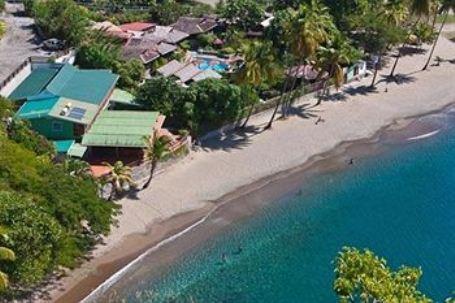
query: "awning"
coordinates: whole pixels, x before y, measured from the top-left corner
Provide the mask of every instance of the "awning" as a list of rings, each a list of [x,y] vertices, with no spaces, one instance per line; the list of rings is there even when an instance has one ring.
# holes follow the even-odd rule
[[[112,102],[129,105],[136,106],[141,106],[138,104],[134,101],[135,99],[134,95],[126,91],[116,88],[113,92],[110,98],[110,102]]]
[[[71,147],[75,141],[73,140],[56,140],[58,141],[53,141],[54,146],[57,152],[60,153],[66,154]]]
[[[78,143],[74,143],[70,148],[67,153],[68,156],[76,157],[81,158],[83,157],[87,149],[87,147],[82,145]]]

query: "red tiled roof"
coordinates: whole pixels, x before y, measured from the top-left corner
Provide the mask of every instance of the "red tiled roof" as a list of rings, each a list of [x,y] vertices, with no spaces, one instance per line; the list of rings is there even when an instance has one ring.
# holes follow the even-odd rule
[[[120,26],[121,29],[125,31],[146,31],[156,26],[154,23],[140,22],[131,22],[133,23],[128,23],[121,25]]]

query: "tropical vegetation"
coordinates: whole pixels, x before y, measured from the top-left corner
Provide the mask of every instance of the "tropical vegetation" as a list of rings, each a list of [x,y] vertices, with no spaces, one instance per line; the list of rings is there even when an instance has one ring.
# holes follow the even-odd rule
[[[419,281],[423,274],[421,268],[402,266],[396,271],[392,270],[387,264],[386,260],[377,256],[370,250],[361,250],[351,247],[344,247],[335,260],[335,277],[333,288],[339,298],[340,302],[402,302],[425,303],[430,303],[433,301],[418,289]]]
[[[193,135],[197,135],[209,130],[219,127],[228,122],[235,121],[242,114],[245,107],[244,101],[241,97],[241,88],[223,79],[208,79],[195,83],[188,88],[184,88],[169,78],[158,77],[150,80],[140,87],[137,94],[137,102],[141,104],[145,109],[158,111],[167,116],[169,126],[177,130],[182,129],[189,129]]]
[[[123,60],[121,57],[121,53],[120,42],[114,38],[108,37],[99,32],[91,32],[79,46],[76,59],[76,64],[82,68],[93,69],[101,68],[102,69],[109,69],[120,76],[117,85],[121,88],[132,90],[137,89],[145,74],[145,69],[142,63],[138,59],[128,60]]]
[[[10,249],[6,247],[0,246],[0,262],[8,262],[15,261],[16,257],[14,252]],[[3,291],[8,288],[9,284],[9,280],[7,274],[1,271],[1,268],[0,271],[0,291]],[[4,239],[8,239],[8,237],[4,228],[0,227],[0,236]]]
[[[153,138],[147,137],[143,138],[146,145],[143,151],[143,161],[150,165],[150,173],[148,179],[143,186],[143,189],[145,189],[149,186],[151,182],[156,168],[159,161],[163,160],[170,152],[169,145],[170,141],[168,137],[164,136],[159,136],[158,132],[153,133]]]
[[[15,259],[7,262],[1,262],[2,277],[9,276],[9,288],[1,293],[4,298],[19,297],[46,279],[61,267],[71,268],[77,265],[89,249],[100,240],[100,236],[108,233],[113,222],[117,207],[98,198],[96,182],[91,178],[78,177],[63,165],[55,165],[53,161],[54,151],[52,145],[43,138],[27,128],[27,124],[11,119],[12,102],[0,98],[0,225],[8,236],[0,236],[0,247],[11,249],[15,254]]]
[[[132,176],[132,168],[126,165],[121,161],[117,161],[112,165],[107,162],[101,163],[109,169],[109,174],[105,176],[105,182],[111,185],[111,191],[108,200],[112,200],[119,197],[122,193],[131,188],[136,187],[136,184]]]

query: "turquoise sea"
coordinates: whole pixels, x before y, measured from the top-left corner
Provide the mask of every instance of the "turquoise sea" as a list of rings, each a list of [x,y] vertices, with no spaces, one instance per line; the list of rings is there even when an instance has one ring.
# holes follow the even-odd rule
[[[108,301],[107,296],[128,302],[322,302],[336,302],[336,298],[332,291],[333,271],[332,261],[343,246],[355,246],[359,248],[369,248],[381,256],[385,257],[394,269],[403,264],[422,267],[424,273],[421,283],[421,290],[437,302],[441,302],[455,290],[455,118],[450,113],[431,117],[432,130],[442,128],[440,132],[431,137],[414,141],[382,139],[387,150],[379,155],[357,159],[347,169],[315,177],[301,185],[301,190],[263,208],[252,217],[227,227],[225,231],[180,258],[169,268],[156,275],[136,277],[134,272],[126,275],[121,287],[114,285],[98,302]]]

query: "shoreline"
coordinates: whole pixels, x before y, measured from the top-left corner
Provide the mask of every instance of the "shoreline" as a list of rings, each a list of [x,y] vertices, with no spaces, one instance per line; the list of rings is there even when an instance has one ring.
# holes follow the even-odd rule
[[[140,194],[139,200],[128,199],[121,202],[124,208],[124,213],[120,218],[120,229],[115,229],[104,246],[98,247],[93,255],[93,259],[72,272],[69,276],[49,290],[49,298],[41,298],[42,301],[69,302],[77,302],[117,271],[161,240],[191,225],[217,206],[217,201],[251,193],[252,186],[260,187],[258,182],[269,180],[261,186],[271,183],[270,178],[280,178],[313,161],[319,161],[332,151],[344,145],[371,138],[388,127],[401,124],[408,117],[413,119],[443,110],[455,101],[455,94],[448,80],[455,72],[454,66],[444,65],[418,74],[417,84],[411,83],[400,86],[382,82],[377,89],[382,91],[386,84],[389,89],[389,93],[356,96],[352,93],[349,102],[326,102],[318,108],[313,118],[319,113],[328,121],[321,126],[315,126],[295,117],[291,118],[284,122],[276,121],[273,131],[250,135],[246,147],[240,147],[224,142],[228,146],[209,145],[205,146],[206,151],[198,152],[185,162],[156,178],[154,187],[148,192]],[[415,68],[415,57],[424,58],[417,55],[412,57],[404,57],[400,63],[400,71],[406,69],[411,75]],[[447,39],[442,39],[437,51],[452,55],[455,49],[455,44],[450,44]],[[268,116],[268,111],[251,119],[254,124],[261,126]],[[174,191],[166,187],[178,187],[181,192]],[[219,166],[220,171],[214,172],[214,163]],[[360,83],[365,85],[371,80],[368,78]],[[316,132],[321,138],[309,137]],[[257,161],[261,156],[265,158],[263,163]],[[232,174],[226,175],[221,171],[224,169]],[[189,179],[196,184],[187,185]],[[308,100],[301,100],[301,104],[305,105]],[[279,135],[288,135],[288,140]],[[296,140],[306,140],[305,144]],[[437,86],[438,81],[445,85]]]
[[[412,124],[421,118],[443,113],[451,109],[455,109],[455,99],[454,102],[429,112],[407,117],[400,118],[380,129],[371,137],[341,142],[331,150],[313,156],[306,162],[294,168],[288,169],[243,186],[232,192],[226,194],[206,207],[178,215],[154,226],[145,234],[132,235],[130,239],[126,239],[119,247],[127,247],[139,243],[147,243],[145,247],[131,254],[125,254],[119,253],[119,259],[103,264],[97,268],[97,276],[88,276],[55,302],[95,302],[99,291],[103,291],[115,284],[130,270],[138,270],[135,266],[145,259],[152,259],[157,262],[158,272],[154,274],[159,275],[159,270],[221,232],[226,226],[255,215],[258,210],[287,196],[294,195],[299,189],[304,181],[312,177],[350,168],[347,163],[348,158],[360,159],[372,157],[389,149],[383,146],[382,137],[391,134],[399,136],[391,140],[397,145],[407,143],[403,140],[410,135],[401,132],[410,130],[412,134],[421,135],[421,130],[416,129]],[[230,221],[227,225],[214,229],[206,219]],[[168,230],[163,237],[156,237],[156,227],[167,229],[172,226],[174,233]],[[239,213],[239,208],[248,212]],[[94,290],[89,286],[98,285]],[[89,295],[81,297],[84,292]],[[252,196],[255,202],[251,203]]]

